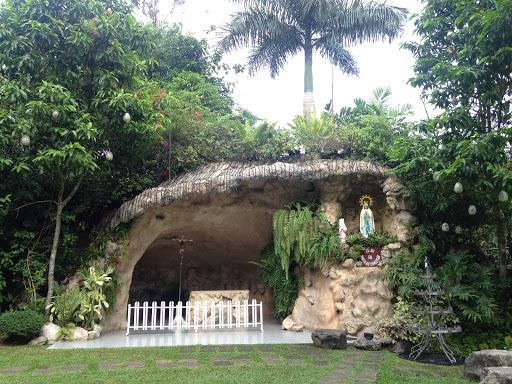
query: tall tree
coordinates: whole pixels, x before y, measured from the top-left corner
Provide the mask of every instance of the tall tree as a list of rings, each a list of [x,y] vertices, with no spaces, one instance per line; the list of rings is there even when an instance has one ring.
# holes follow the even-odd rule
[[[234,14],[232,20],[223,28],[224,36],[220,43],[224,49],[230,50],[245,46],[254,46],[248,58],[249,72],[253,74],[263,67],[269,67],[272,79],[277,75],[289,59],[303,50],[305,59],[304,80],[304,97],[303,112],[309,116],[314,107],[312,61],[313,63],[313,53],[317,52],[348,75],[358,75],[358,69],[355,61],[346,47],[357,44],[387,39],[391,41],[400,34],[407,14],[405,9],[371,1],[355,0],[233,0],[233,2],[245,5],[245,9]]]
[[[416,57],[415,76],[410,82],[415,86],[422,88],[423,96],[444,112],[422,127],[422,137],[411,138],[406,141],[400,156],[404,169],[433,176],[439,183],[448,184],[449,198],[446,192],[424,197],[436,205],[429,212],[438,212],[453,221],[459,220],[461,230],[472,224],[494,222],[496,241],[499,255],[496,260],[500,275],[507,276],[506,222],[504,212],[510,212],[510,203],[504,201],[512,183],[510,143],[512,139],[511,95],[512,91],[512,31],[510,24],[512,17],[512,0],[422,0],[427,5],[416,22],[417,32],[421,37],[421,42],[406,45]],[[475,205],[481,219],[478,223],[467,214],[468,204]],[[456,199],[452,188],[457,180],[464,184],[464,192]],[[463,200],[466,204],[463,211],[446,213]],[[414,183],[425,192],[430,189],[425,183]]]
[[[48,192],[48,200],[55,208],[54,214],[55,226],[48,266],[48,290],[46,304],[50,303],[53,295],[55,262],[60,242],[63,210],[76,193],[85,177],[106,162],[109,147],[116,154],[115,148],[127,137],[151,139],[158,112],[154,111],[141,94],[149,87],[141,79],[145,72],[145,63],[133,52],[149,48],[147,33],[128,12],[129,6],[122,0],[111,2],[110,7],[93,0],[78,2],[74,0],[48,1],[41,0],[21,1],[9,0],[0,12],[0,80],[0,136],[5,137],[0,143],[0,171],[9,169],[13,172],[28,175],[41,181]]]

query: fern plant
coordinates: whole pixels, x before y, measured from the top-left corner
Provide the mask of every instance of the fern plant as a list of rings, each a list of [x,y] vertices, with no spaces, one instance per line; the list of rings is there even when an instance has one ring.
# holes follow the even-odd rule
[[[278,318],[283,319],[291,313],[298,295],[298,290],[300,283],[300,277],[293,271],[288,273],[281,266],[281,260],[274,250],[274,242],[271,240],[267,246],[262,251],[260,255],[260,261],[251,263],[258,265],[262,272],[262,279],[260,284],[264,286],[269,286],[273,291],[273,307],[274,315]]]

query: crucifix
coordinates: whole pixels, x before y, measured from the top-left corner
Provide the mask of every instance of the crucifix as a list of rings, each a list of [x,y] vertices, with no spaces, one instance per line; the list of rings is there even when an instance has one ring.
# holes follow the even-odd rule
[[[174,238],[171,240],[175,241],[179,241],[180,243],[180,248],[179,252],[180,256],[180,260],[179,289],[179,300],[177,301],[181,301],[181,296],[182,276],[182,268],[185,250],[185,243],[188,242],[193,242],[193,240],[189,239],[185,239],[184,233],[183,235],[182,233],[181,238]]]

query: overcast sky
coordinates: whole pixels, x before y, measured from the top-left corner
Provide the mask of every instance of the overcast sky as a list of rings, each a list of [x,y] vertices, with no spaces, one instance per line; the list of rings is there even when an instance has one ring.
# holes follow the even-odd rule
[[[353,106],[353,98],[368,99],[377,87],[391,87],[392,91],[390,106],[407,103],[412,103],[415,115],[414,120],[426,118],[425,109],[420,99],[420,90],[413,88],[406,83],[413,74],[414,60],[411,53],[399,48],[403,41],[419,40],[413,33],[414,29],[413,21],[409,21],[404,36],[391,44],[381,43],[357,45],[349,49],[355,58],[360,68],[360,77],[350,77],[335,69],[332,77],[332,66],[318,55],[313,58],[314,91],[317,111],[321,111],[331,98],[332,83],[334,87],[334,109],[337,113],[342,106]],[[255,76],[249,77],[246,73],[228,76],[229,80],[235,82],[234,98],[238,105],[249,110],[261,118],[285,126],[298,114],[302,114],[304,58],[303,54],[299,54],[288,63],[277,78],[271,80],[269,70],[263,70]],[[168,21],[182,23],[184,33],[189,32],[199,39],[206,37],[212,45],[217,41],[216,33],[207,33],[211,26],[219,26],[227,22],[235,9],[230,0],[186,0],[184,5],[178,6],[173,13],[167,17]],[[420,0],[388,0],[388,4],[407,8],[412,13],[420,13],[422,8]],[[227,64],[245,63],[247,51],[228,54],[224,60]]]

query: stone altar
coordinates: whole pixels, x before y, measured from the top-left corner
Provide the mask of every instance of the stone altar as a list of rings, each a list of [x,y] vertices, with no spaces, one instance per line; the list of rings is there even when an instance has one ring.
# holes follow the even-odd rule
[[[197,309],[198,313],[199,325],[212,325],[212,313],[211,306],[212,300],[216,304],[222,302],[227,308],[228,301],[232,301],[231,321],[234,325],[236,322],[236,315],[235,304],[238,300],[242,306],[244,301],[249,299],[249,290],[220,290],[218,291],[191,291],[190,294],[189,301],[191,305],[190,316],[190,323],[193,324],[194,320],[194,313],[196,309],[194,306],[195,302],[200,303],[200,307]],[[206,314],[206,321],[203,323],[203,313],[204,309],[202,305],[203,301],[207,303]],[[224,324],[229,323],[228,313],[225,309],[223,319]],[[243,311],[240,309],[240,322],[245,323],[245,317]],[[215,323],[219,324],[219,312],[215,311]]]

